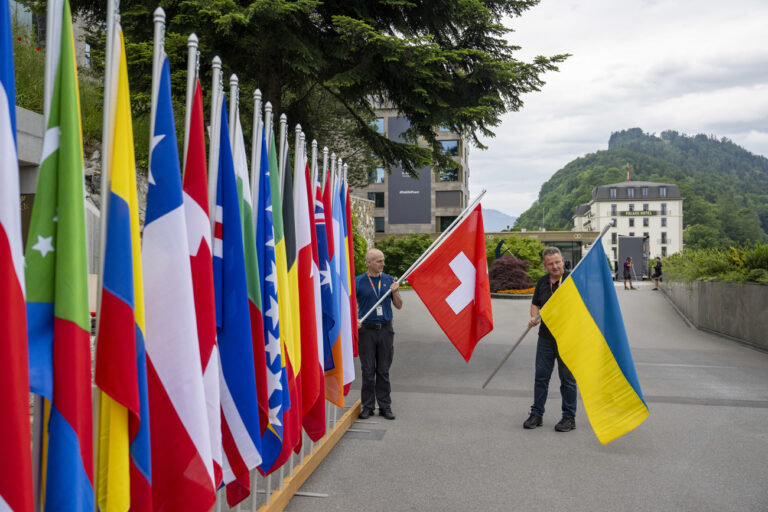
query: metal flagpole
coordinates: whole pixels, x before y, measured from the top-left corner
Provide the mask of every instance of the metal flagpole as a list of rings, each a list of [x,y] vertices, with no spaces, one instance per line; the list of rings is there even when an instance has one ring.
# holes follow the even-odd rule
[[[449,226],[430,246],[411,266],[405,273],[398,278],[396,282],[399,284],[423,261],[430,255],[451,232],[454,228],[480,201],[487,191],[483,190],[477,198],[473,200]],[[375,309],[379,305],[390,295],[392,289],[388,289],[363,317],[359,319],[360,322],[364,321]]]
[[[236,74],[232,74],[229,81],[230,87],[230,92],[229,123],[228,127],[230,143],[234,145],[233,142],[235,139],[235,123],[236,119],[239,114],[238,110],[239,90],[238,86],[239,82],[238,78]]]
[[[265,102],[264,111],[264,131],[266,138],[267,146],[267,155],[265,155],[265,158],[269,159],[271,148],[271,139],[273,127],[273,115],[271,102]]]
[[[150,125],[149,142],[149,165],[151,169],[152,148],[152,144],[154,133],[157,104],[157,100],[159,92],[159,84],[160,68],[164,51],[165,12],[161,7],[157,7],[153,16],[154,26],[153,63],[152,68],[151,97]]]
[[[220,136],[220,106],[219,99],[221,95],[219,89],[221,81],[221,60],[218,56],[214,56],[212,64],[211,112],[209,138],[208,189],[209,208],[212,234],[216,220],[216,195],[218,175],[218,167]]]
[[[327,169],[329,153],[329,149],[326,145],[323,149],[323,156],[322,171],[322,176],[320,180],[321,191],[325,184]]]
[[[333,193],[334,177],[336,166],[337,157],[335,153],[331,153],[330,166],[328,172],[327,179],[329,182],[330,191],[331,191],[330,197],[331,203],[331,208],[333,203]],[[330,215],[332,213],[326,213]]]
[[[508,352],[499,364],[494,370],[482,386],[484,390],[488,384],[505,363],[533,326],[527,326],[527,328],[517,341]],[[571,272],[571,275],[584,260],[596,243],[602,243],[601,240],[603,236],[611,226],[610,224],[603,227],[598,237]],[[540,319],[540,314],[536,317]]]
[[[315,191],[316,193],[315,185],[318,175],[318,142],[314,138],[311,144],[312,150],[311,156],[312,160],[311,167],[311,178],[310,176],[311,189],[310,194],[312,199],[312,203],[310,207],[314,212]]]
[[[279,147],[277,156],[278,166],[279,189],[281,193],[281,205],[282,203],[283,180],[282,178],[285,171],[285,167],[286,163],[284,159],[284,155],[286,143],[287,131],[287,116],[283,113],[280,117]]]
[[[260,89],[255,89],[253,96],[254,100],[253,129],[251,167],[252,170],[251,179],[252,204],[257,207],[260,182],[260,164],[262,156],[262,148],[263,126],[261,117],[262,115],[262,99]],[[253,217],[254,225],[257,225],[258,209],[254,206],[253,210]]]
[[[198,44],[198,38],[193,32],[188,38],[188,56],[186,101],[185,122],[184,141],[182,161],[182,176],[185,170],[189,140],[189,135],[191,119],[191,112],[195,90],[197,74]]]

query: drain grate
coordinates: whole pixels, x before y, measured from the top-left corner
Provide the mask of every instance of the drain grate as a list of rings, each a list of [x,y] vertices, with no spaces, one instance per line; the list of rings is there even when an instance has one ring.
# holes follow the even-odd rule
[[[386,431],[385,429],[373,429],[359,428],[365,426],[358,423],[356,427],[348,429],[344,436],[344,439],[354,439],[376,441],[382,440]]]

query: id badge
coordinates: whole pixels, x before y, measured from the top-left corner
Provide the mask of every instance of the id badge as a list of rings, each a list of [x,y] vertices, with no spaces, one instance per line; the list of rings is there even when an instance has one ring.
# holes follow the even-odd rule
[[[380,305],[376,307],[376,315],[379,316],[383,316],[383,306]]]

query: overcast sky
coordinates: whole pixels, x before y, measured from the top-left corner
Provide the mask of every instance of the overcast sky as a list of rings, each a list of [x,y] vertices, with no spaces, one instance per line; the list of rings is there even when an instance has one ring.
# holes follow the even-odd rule
[[[508,39],[521,48],[516,57],[529,62],[534,55],[573,54],[556,73],[547,73],[542,91],[524,96],[525,105],[520,112],[505,115],[493,138],[484,140],[488,150],[470,149],[470,190],[473,197],[484,188],[489,190],[482,204],[517,217],[537,199],[541,185],[572,159],[607,148],[610,133],[634,127],[656,134],[668,129],[691,135],[698,133],[726,137],[754,153],[768,156],[768,0],[544,0],[521,17],[505,23],[515,30]]]

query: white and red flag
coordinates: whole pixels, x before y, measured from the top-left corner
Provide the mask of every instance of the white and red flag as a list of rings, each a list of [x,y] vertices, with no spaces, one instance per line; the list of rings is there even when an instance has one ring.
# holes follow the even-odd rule
[[[406,277],[444,332],[468,363],[478,341],[493,329],[492,309],[481,206],[479,204],[437,247],[422,263]]]

